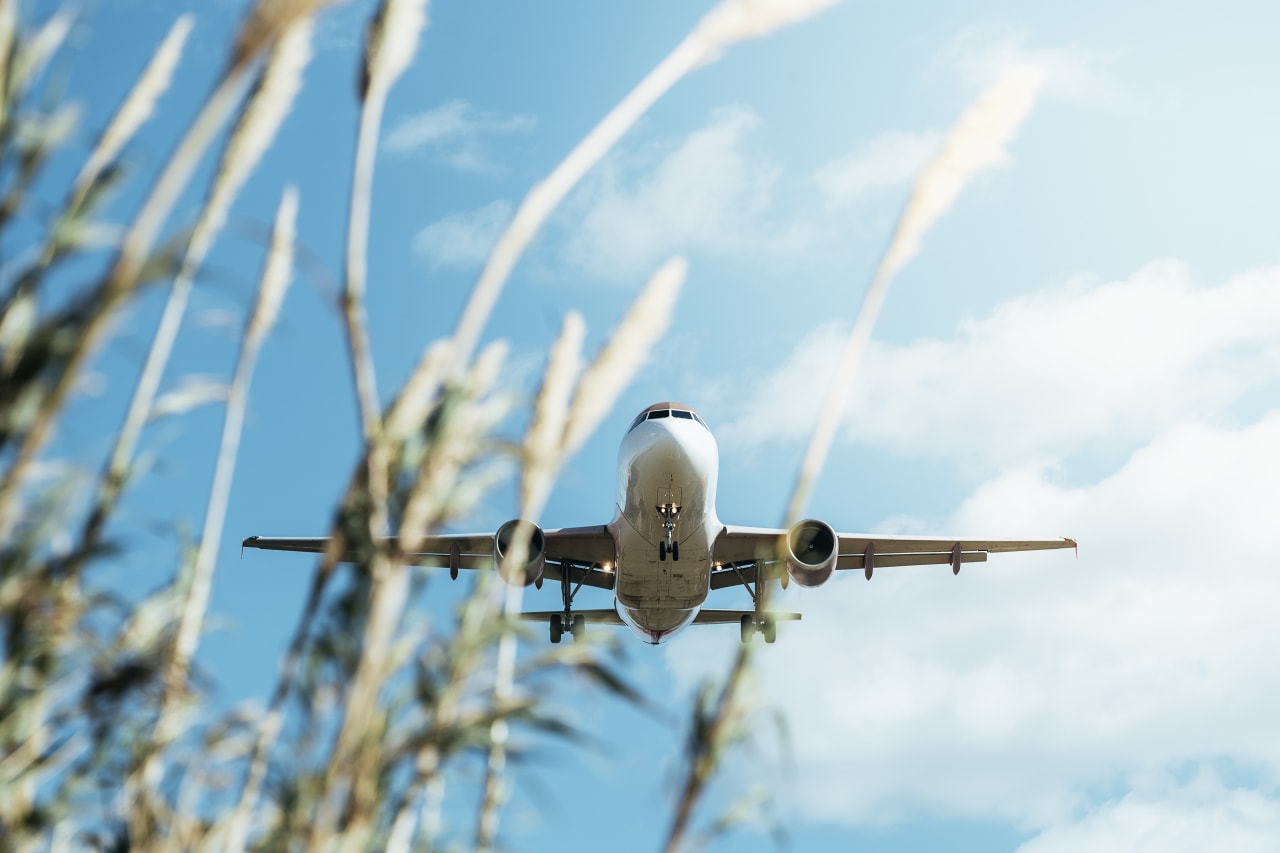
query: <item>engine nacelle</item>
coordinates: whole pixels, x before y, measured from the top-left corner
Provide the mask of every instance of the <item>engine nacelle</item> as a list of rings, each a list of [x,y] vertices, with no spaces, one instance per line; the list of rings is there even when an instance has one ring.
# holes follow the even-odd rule
[[[795,524],[786,534],[786,565],[789,576],[800,586],[812,588],[825,583],[833,573],[838,555],[838,538],[832,528],[824,522],[813,519],[806,519]]]
[[[504,581],[512,585],[528,586],[541,580],[545,565],[545,537],[541,528],[534,524],[514,519],[500,526],[494,536],[494,560]],[[527,556],[522,568],[518,565],[509,570],[504,568],[505,556],[509,552],[519,527],[523,522],[528,528],[528,545]]]

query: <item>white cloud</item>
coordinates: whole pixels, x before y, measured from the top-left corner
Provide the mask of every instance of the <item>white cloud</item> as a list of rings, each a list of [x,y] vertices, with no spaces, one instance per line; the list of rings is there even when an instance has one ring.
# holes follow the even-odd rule
[[[1234,853],[1264,853],[1280,849],[1280,800],[1250,790],[1227,789],[1212,775],[1206,774],[1187,786],[1152,792],[1135,792],[1092,811],[1081,820],[1049,828],[1019,848],[1019,853],[1077,853],[1084,850],[1106,853],[1110,851],[1149,851],[1153,853],[1195,853],[1208,850],[1228,850]]]
[[[859,202],[882,192],[909,185],[937,151],[943,135],[936,131],[911,132],[905,131],[890,131],[872,138],[847,155],[822,167],[815,175],[815,182],[831,207],[842,207]]]
[[[1093,104],[1115,104],[1120,98],[1118,90],[1101,69],[1111,58],[1081,47],[1035,48],[1026,46],[1029,39],[1027,31],[1003,24],[982,24],[966,28],[959,32],[940,53],[936,63],[950,74],[958,73],[969,85],[983,87],[999,79],[1012,68],[1028,64],[1038,65],[1044,71],[1044,94],[1049,97]]]
[[[483,139],[487,136],[529,132],[537,125],[532,117],[521,115],[506,115],[477,109],[465,100],[456,99],[436,108],[414,115],[402,117],[388,135],[382,146],[388,151],[403,154],[424,150],[435,159],[460,171],[475,172],[494,172],[498,167],[487,154]]]
[[[939,528],[966,535],[1074,535],[1082,543],[1078,562],[1068,551],[997,556],[952,578],[947,567],[880,571],[871,583],[844,574],[819,591],[795,591],[780,606],[800,606],[806,620],[784,626],[777,645],[760,650],[757,677],[765,704],[783,709],[789,721],[796,775],[804,789],[786,806],[800,817],[849,824],[881,824],[919,816],[1003,821],[1027,830],[1066,828],[1103,793],[1130,789],[1157,775],[1225,763],[1273,780],[1280,777],[1280,734],[1273,723],[1280,692],[1274,673],[1275,649],[1280,648],[1280,581],[1272,533],[1280,507],[1280,408],[1239,430],[1189,424],[1165,430],[1110,476],[1080,488],[1059,486],[1038,469],[1022,469],[986,482]],[[682,683],[689,685],[736,640],[729,631],[689,633],[667,659]],[[1113,848],[1128,849],[1125,833],[1141,832],[1143,800],[1135,797],[1078,824],[1079,832],[1111,833]],[[1246,793],[1184,818],[1203,830],[1227,819],[1223,810],[1259,799]],[[1261,804],[1268,823],[1264,837],[1274,838],[1274,804]],[[1236,812],[1232,826],[1248,823]]]
[[[597,279],[634,279],[651,273],[664,258],[675,251],[756,252],[783,247],[803,238],[796,230],[771,230],[764,220],[772,199],[778,170],[747,151],[748,138],[758,121],[753,112],[725,107],[714,112],[707,123],[655,159],[633,151],[612,158],[587,180],[570,205],[571,223],[565,253],[569,261]]]
[[[1255,270],[1213,287],[1196,282],[1183,263],[1168,261],[1149,264],[1124,280],[1100,283],[1077,279],[1000,305],[986,317],[964,322],[950,339],[922,339],[904,345],[874,343],[855,382],[843,422],[843,437],[905,453],[991,463],[1041,456],[1056,457],[1105,442],[1113,448],[1149,438],[1169,424],[1189,418],[1214,417],[1250,393],[1273,384],[1280,375],[1280,344],[1273,319],[1280,315],[1280,267]],[[764,376],[744,377],[741,412],[720,434],[727,443],[740,445],[803,440],[818,408],[843,341],[845,326],[833,324],[818,327],[776,370]],[[789,412],[785,419],[769,416],[778,410]]]
[[[513,207],[509,201],[498,200],[472,211],[450,214],[420,230],[414,240],[414,251],[433,268],[454,267],[478,267],[483,263],[501,231],[512,217]]]

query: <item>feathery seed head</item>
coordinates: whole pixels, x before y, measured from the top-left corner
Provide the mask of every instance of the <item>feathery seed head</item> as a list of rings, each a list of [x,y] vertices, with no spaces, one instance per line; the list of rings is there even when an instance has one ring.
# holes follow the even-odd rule
[[[157,101],[169,87],[173,73],[182,54],[185,43],[194,23],[193,15],[183,15],[177,19],[164,40],[101,136],[94,150],[86,161],[77,178],[73,190],[73,197],[82,198],[106,165],[112,162],[141,126],[151,117]]]
[[[362,99],[366,97],[370,86],[376,84],[386,89],[409,67],[416,52],[420,36],[428,21],[426,12],[427,0],[384,0],[366,32],[366,46],[359,94]]]
[[[249,323],[247,336],[252,347],[264,337],[276,320],[292,275],[295,226],[298,204],[298,194],[295,187],[289,186],[283,193],[275,221],[268,255],[265,262],[257,301]]]
[[[246,17],[235,42],[230,62],[230,69],[238,69],[251,62],[278,40],[297,23],[308,18],[333,0],[260,0],[251,13]]]
[[[666,332],[678,294],[687,274],[687,262],[682,256],[675,256],[662,265],[650,279],[600,353],[583,375],[574,398],[563,438],[562,453],[567,456],[577,450],[608,412],[620,393],[647,359],[654,344]]]

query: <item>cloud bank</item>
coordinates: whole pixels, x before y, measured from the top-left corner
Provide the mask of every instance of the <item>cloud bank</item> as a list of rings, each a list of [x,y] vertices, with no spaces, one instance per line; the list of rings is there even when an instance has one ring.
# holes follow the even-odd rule
[[[851,572],[818,591],[790,590],[779,605],[806,614],[757,657],[760,700],[787,714],[795,776],[805,790],[783,806],[804,819],[867,827],[929,817],[1006,823],[1032,835],[1023,851],[1274,849],[1280,836],[1280,731],[1273,723],[1280,696],[1274,661],[1280,642],[1280,563],[1271,540],[1280,509],[1280,411],[1273,391],[1279,371],[1280,268],[1255,269],[1214,287],[1196,282],[1182,263],[1163,261],[1114,283],[1077,280],[1008,302],[944,339],[878,347],[865,369],[846,436],[900,452],[985,457],[989,471],[946,518],[920,526],[945,535],[1076,536],[1081,552],[999,555],[952,578],[946,567],[879,571],[871,584]],[[749,403],[753,412],[774,394],[773,411],[799,406],[783,423],[805,422],[805,390],[821,384],[825,348],[839,337],[837,329],[800,347]],[[689,688],[728,657],[736,637],[709,631],[689,634],[667,659],[679,682]],[[1102,440],[1122,444],[1121,462],[1103,475],[1081,477],[1065,457]],[[736,440],[800,440],[790,433],[751,434],[744,416]]]
[[[1197,281],[1185,264],[1173,260],[1150,263],[1123,280],[1099,283],[1081,277],[1002,304],[983,317],[964,321],[949,339],[922,339],[903,344],[873,343],[853,388],[843,423],[843,438],[906,454],[971,459],[988,463],[1067,454],[1093,443],[1131,442],[1150,438],[1170,423],[1215,414],[1280,378],[1280,343],[1274,318],[1280,315],[1280,267],[1257,269],[1214,287]],[[725,442],[741,446],[802,439],[811,420],[846,331],[842,323],[819,328],[775,370],[750,382],[739,414],[720,432]],[[763,416],[780,407],[796,415],[783,419]]]

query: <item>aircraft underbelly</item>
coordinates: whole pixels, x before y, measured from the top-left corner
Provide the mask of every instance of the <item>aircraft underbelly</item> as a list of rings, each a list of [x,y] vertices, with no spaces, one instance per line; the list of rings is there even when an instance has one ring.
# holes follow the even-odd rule
[[[713,443],[709,453],[695,442],[699,435],[693,431],[683,442],[664,430],[641,438],[624,457],[620,480],[623,490],[619,514],[613,526],[618,549],[617,579],[615,589],[617,610],[630,625],[653,642],[670,635],[691,622],[706,599],[710,581],[710,538],[718,528],[713,505],[716,459]],[[666,504],[680,507],[672,540],[678,543],[678,560],[670,552],[661,560],[660,546],[666,542],[666,532],[659,508]]]

